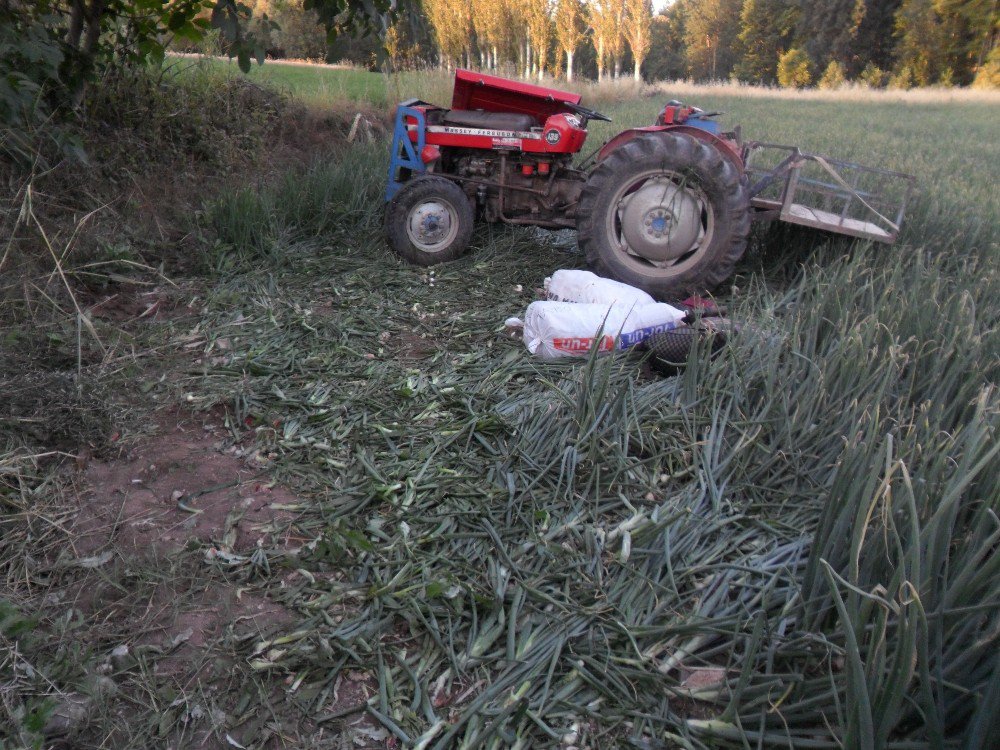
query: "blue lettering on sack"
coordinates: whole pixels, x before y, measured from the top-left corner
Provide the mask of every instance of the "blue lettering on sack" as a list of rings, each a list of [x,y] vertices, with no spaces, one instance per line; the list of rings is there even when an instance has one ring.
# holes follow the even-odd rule
[[[618,338],[618,349],[623,350],[635,345],[639,343],[653,335],[675,329],[681,325],[681,321],[676,321],[638,329],[627,333],[622,332]]]

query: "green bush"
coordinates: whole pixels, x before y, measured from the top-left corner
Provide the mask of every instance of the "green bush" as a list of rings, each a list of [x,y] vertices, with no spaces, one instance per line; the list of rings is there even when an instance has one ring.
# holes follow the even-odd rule
[[[859,80],[870,88],[881,88],[885,85],[887,76],[886,72],[870,61],[865,67],[859,76]]]
[[[825,70],[818,83],[819,89],[837,89],[842,87],[846,82],[846,73],[844,68],[838,61],[831,61]]]
[[[904,65],[891,75],[888,82],[888,87],[894,89],[907,90],[912,88],[917,84],[913,70],[908,66]]]
[[[53,127],[42,128],[52,118],[56,91],[73,77],[67,67],[65,54],[56,30],[48,22],[50,17],[41,15],[38,7],[26,6],[16,11],[3,4],[0,8],[0,156],[27,164],[38,156],[40,136],[47,136],[64,154],[82,156],[78,142],[61,129]]]
[[[803,49],[792,48],[779,57],[777,74],[779,85],[786,88],[802,88],[808,86],[812,79],[812,63],[807,53]]]
[[[1000,46],[993,48],[986,61],[978,70],[972,85],[974,88],[989,89],[996,89],[1000,88]]]
[[[0,11],[0,123],[13,127],[22,127],[30,123],[40,122],[48,116],[47,89],[59,80],[59,68],[63,61],[63,53],[56,35],[32,15],[15,13],[10,10]]]

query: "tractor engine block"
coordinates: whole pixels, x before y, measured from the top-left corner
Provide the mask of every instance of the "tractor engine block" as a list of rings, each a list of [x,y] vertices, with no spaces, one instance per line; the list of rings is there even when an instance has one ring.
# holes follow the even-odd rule
[[[585,175],[572,167],[570,155],[535,155],[517,152],[469,150],[463,153],[443,153],[440,172],[453,175],[468,195],[474,199],[486,220],[513,223],[525,223],[556,228],[575,226],[575,207],[584,183]]]

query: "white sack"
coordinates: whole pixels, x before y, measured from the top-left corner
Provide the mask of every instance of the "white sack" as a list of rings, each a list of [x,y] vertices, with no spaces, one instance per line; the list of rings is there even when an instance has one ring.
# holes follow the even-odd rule
[[[686,313],[662,302],[632,308],[620,305],[571,303],[552,301],[535,301],[528,306],[524,321],[524,342],[529,351],[544,359],[553,359],[570,356],[584,356],[596,345],[602,352],[627,349],[654,334],[673,329],[680,325]]]
[[[629,307],[638,307],[654,304],[655,300],[647,293],[639,289],[615,280],[603,278],[589,271],[560,269],[544,280],[544,286],[548,300],[581,303],[620,304]]]

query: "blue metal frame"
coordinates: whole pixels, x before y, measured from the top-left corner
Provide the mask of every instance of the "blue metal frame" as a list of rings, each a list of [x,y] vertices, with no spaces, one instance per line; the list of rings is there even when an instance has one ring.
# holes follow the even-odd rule
[[[714,135],[719,135],[721,131],[719,123],[711,119],[701,117],[696,113],[691,115],[685,120],[683,124],[704,130]]]
[[[400,105],[397,109],[396,113],[387,183],[384,202],[390,202],[404,185],[402,170],[406,169],[413,173],[422,173],[426,171],[426,166],[420,157],[426,142],[426,123],[423,110]],[[417,141],[415,145],[410,139],[406,121],[408,117],[416,120]]]

